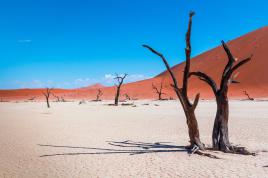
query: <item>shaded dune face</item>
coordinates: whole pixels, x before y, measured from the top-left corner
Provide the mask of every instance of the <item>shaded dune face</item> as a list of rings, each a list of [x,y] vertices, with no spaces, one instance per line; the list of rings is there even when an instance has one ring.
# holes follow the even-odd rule
[[[264,27],[229,42],[228,45],[234,55],[239,61],[253,54],[252,60],[239,69],[236,80],[240,82],[239,84],[231,84],[229,92],[229,97],[235,99],[246,99],[245,90],[252,98],[268,98],[268,27]],[[164,80],[164,97],[169,98],[175,98],[175,94],[170,86],[171,80],[168,73],[166,71],[153,78],[141,81],[126,84],[122,86],[121,98],[124,98],[123,94],[128,94],[131,98],[138,99],[156,99],[157,96],[152,88],[152,82],[156,85],[160,85],[161,81]],[[219,84],[220,78],[224,67],[227,62],[227,57],[222,47],[219,46],[195,57],[191,60],[191,71],[201,71],[206,73],[209,75]],[[68,90],[60,89],[55,89],[54,93],[67,99],[95,99],[98,88],[102,88],[103,94],[102,99],[113,99],[115,94],[115,87],[105,87],[99,84],[79,89]],[[36,100],[43,100],[42,89],[23,89],[19,90],[0,90],[0,98],[8,100],[21,100],[30,99],[34,96]],[[210,88],[204,83],[195,77],[191,77],[189,84],[189,96],[192,97],[199,92],[201,93],[201,98],[209,99],[214,97],[214,96]],[[172,68],[177,78],[180,86],[182,82],[183,69],[185,64],[181,63]]]

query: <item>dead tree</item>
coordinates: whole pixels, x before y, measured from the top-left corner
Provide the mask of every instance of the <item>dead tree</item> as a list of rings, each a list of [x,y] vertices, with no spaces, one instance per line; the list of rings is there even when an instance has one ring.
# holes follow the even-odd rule
[[[253,102],[254,98],[250,97],[250,95],[246,92],[248,91],[243,91],[246,96],[247,96],[248,100],[252,100]]]
[[[217,106],[217,110],[215,119],[214,124],[212,136],[213,149],[222,151],[227,152],[233,152],[237,153],[248,154],[248,153],[244,148],[232,146],[229,141],[228,124],[229,110],[228,95],[227,97],[228,91],[228,86],[232,83],[240,83],[236,81],[232,78],[234,72],[243,65],[249,61],[250,61],[252,56],[242,60],[236,64],[235,63],[237,60],[233,55],[227,45],[223,40],[222,45],[228,57],[228,62],[225,67],[221,77],[220,88],[218,88],[215,81],[211,77],[206,74],[202,72],[192,72],[189,76],[194,75],[199,77],[199,79],[207,83],[211,87],[214,94],[216,98]]]
[[[52,88],[46,88],[46,91],[44,92],[42,92],[46,99],[47,107],[50,108],[49,97],[50,99],[51,91],[54,89]]]
[[[129,100],[130,102],[131,98],[126,92],[124,95],[126,100]]]
[[[60,97],[54,94],[51,94],[56,98],[56,102],[60,102],[61,101]]]
[[[162,80],[159,88],[158,88],[153,84],[155,83],[152,83],[152,87],[155,91],[158,96],[158,100],[163,100],[162,95],[166,94],[163,92],[163,82]]]
[[[172,79],[173,83],[172,87],[173,87],[176,94],[179,99],[184,111],[186,118],[188,128],[188,132],[190,140],[190,148],[198,147],[198,149],[204,150],[204,145],[201,141],[200,139],[199,132],[198,123],[196,119],[195,112],[194,112],[198,103],[200,94],[197,94],[196,96],[193,103],[190,102],[187,94],[188,82],[188,77],[190,69],[191,44],[190,41],[191,34],[192,18],[194,14],[194,12],[190,12],[189,16],[189,20],[188,29],[186,35],[186,46],[185,50],[186,58],[186,62],[184,70],[183,81],[182,88],[179,88],[177,80],[166,59],[163,55],[147,45],[142,46],[148,49],[152,52],[160,57],[164,63]]]
[[[116,77],[113,79],[117,80],[117,84],[115,84],[116,88],[117,88],[115,98],[114,105],[117,106],[118,106],[118,102],[119,100],[121,87],[123,83],[125,78],[126,78],[128,74],[124,74],[121,76],[117,74],[116,73]]]
[[[98,92],[96,97],[96,101],[101,101],[100,97],[104,94],[103,93],[101,89],[98,89]]]
[[[32,97],[28,99],[30,101],[34,101],[36,97]]]

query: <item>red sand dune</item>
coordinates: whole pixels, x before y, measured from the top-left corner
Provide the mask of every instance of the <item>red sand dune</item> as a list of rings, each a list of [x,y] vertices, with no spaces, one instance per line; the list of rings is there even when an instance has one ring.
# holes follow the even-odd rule
[[[237,57],[238,61],[253,54],[252,61],[242,66],[236,79],[241,82],[238,84],[231,84],[229,91],[229,96],[232,98],[238,98],[242,99],[247,97],[242,92],[246,90],[252,98],[268,98],[268,27],[264,27],[229,42],[228,44],[235,57]],[[210,75],[218,83],[224,67],[227,62],[227,57],[222,47],[219,46],[215,48],[195,57],[191,61],[191,71],[201,71]],[[171,97],[175,98],[174,92],[170,86],[171,81],[168,72],[164,72],[153,78],[141,81],[126,84],[122,86],[122,95],[126,93],[132,98],[141,99],[152,99],[157,97],[152,88],[153,81],[157,86],[164,77],[164,90],[167,98]],[[83,88],[70,90],[58,89],[54,90],[55,95],[64,97],[66,99],[95,99],[98,87],[104,92],[103,99],[111,99],[114,97],[115,87],[105,87],[99,84]],[[43,89],[21,89],[17,90],[0,90],[0,97],[3,100],[27,100],[36,97],[35,100],[43,99],[42,93]],[[197,92],[201,92],[201,98],[214,98],[210,88],[206,84],[194,77],[190,79],[189,86],[189,96],[194,96]],[[173,70],[179,82],[180,86],[182,82],[182,75],[184,64],[184,62],[173,67]],[[163,62],[159,58],[159,63]]]

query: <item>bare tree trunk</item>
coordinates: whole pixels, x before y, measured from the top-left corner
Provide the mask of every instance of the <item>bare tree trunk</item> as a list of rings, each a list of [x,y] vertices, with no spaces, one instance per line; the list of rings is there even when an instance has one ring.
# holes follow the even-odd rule
[[[46,97],[46,99],[47,107],[50,108],[49,97]]]
[[[114,79],[116,79],[118,83],[119,84],[115,84],[115,85],[117,88],[115,97],[114,104],[116,106],[118,106],[120,94],[121,87],[124,81],[124,80],[127,76],[127,74],[122,75],[124,76],[119,76],[117,73],[116,76]]]
[[[119,87],[117,87],[117,89],[115,97],[115,101],[114,105],[117,106],[118,106],[119,98],[120,94],[120,90],[121,86]]]
[[[49,98],[51,94],[51,90],[52,92],[53,88],[46,88],[46,91],[44,92],[42,92],[46,99],[47,107],[50,108]]]
[[[229,111],[229,106],[227,94],[228,92],[228,86],[233,83],[240,83],[234,80],[236,75],[232,76],[235,71],[243,65],[250,61],[252,56],[242,60],[236,64],[235,63],[238,59],[234,58],[230,50],[223,40],[222,45],[228,57],[228,62],[225,67],[221,79],[220,84],[220,88],[218,89],[215,81],[211,77],[204,73],[200,72],[191,72],[189,76],[194,75],[199,77],[199,79],[207,83],[211,88],[216,98],[217,106],[217,110],[213,128],[212,137],[212,142],[214,150],[220,150],[225,152],[229,152],[245,154],[252,154],[244,149],[246,148],[240,147],[232,146],[229,141],[228,127]]]
[[[217,105],[217,109],[216,116],[214,122],[213,131],[212,136],[213,148],[217,150],[228,151],[231,145],[229,141],[228,129],[229,109],[229,104],[228,99],[225,92],[225,94],[220,94],[216,96]]]
[[[158,95],[158,100],[162,100],[162,94],[160,92]]]
[[[201,149],[203,150],[204,148],[204,146],[200,139],[198,123],[196,118],[195,113],[193,109],[189,109],[191,110],[187,110],[189,111],[185,113],[187,122],[189,138],[190,138],[190,147],[194,147],[192,146],[196,145]]]
[[[173,83],[173,87],[176,94],[179,99],[184,111],[186,118],[188,129],[189,136],[190,140],[190,148],[197,146],[199,149],[204,150],[204,144],[201,142],[199,134],[198,122],[197,122],[195,114],[195,110],[199,100],[199,94],[197,94],[195,98],[194,103],[190,103],[187,93],[188,87],[188,81],[190,69],[191,46],[190,40],[191,34],[192,18],[194,14],[194,12],[190,12],[189,17],[188,29],[186,35],[186,47],[185,49],[186,59],[183,78],[182,88],[179,88],[177,80],[167,61],[163,55],[147,45],[142,46],[148,49],[152,52],[160,57],[163,61],[172,79]]]

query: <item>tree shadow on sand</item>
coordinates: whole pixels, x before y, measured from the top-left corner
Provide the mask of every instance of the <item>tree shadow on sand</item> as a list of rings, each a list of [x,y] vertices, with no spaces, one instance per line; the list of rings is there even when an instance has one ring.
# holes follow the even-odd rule
[[[136,155],[140,154],[157,153],[164,153],[181,152],[185,152],[190,153],[190,150],[189,150],[184,146],[171,145],[170,142],[158,142],[154,143],[136,142],[128,140],[126,141],[119,142],[113,141],[107,141],[108,145],[115,147],[113,148],[103,148],[89,147],[67,146],[55,145],[41,144],[37,144],[42,147],[62,148],[66,149],[66,148],[74,150],[77,149],[90,150],[92,151],[86,152],[75,152],[61,153],[51,154],[41,155],[40,157],[62,156],[86,155],[95,155],[116,154],[123,154]]]

